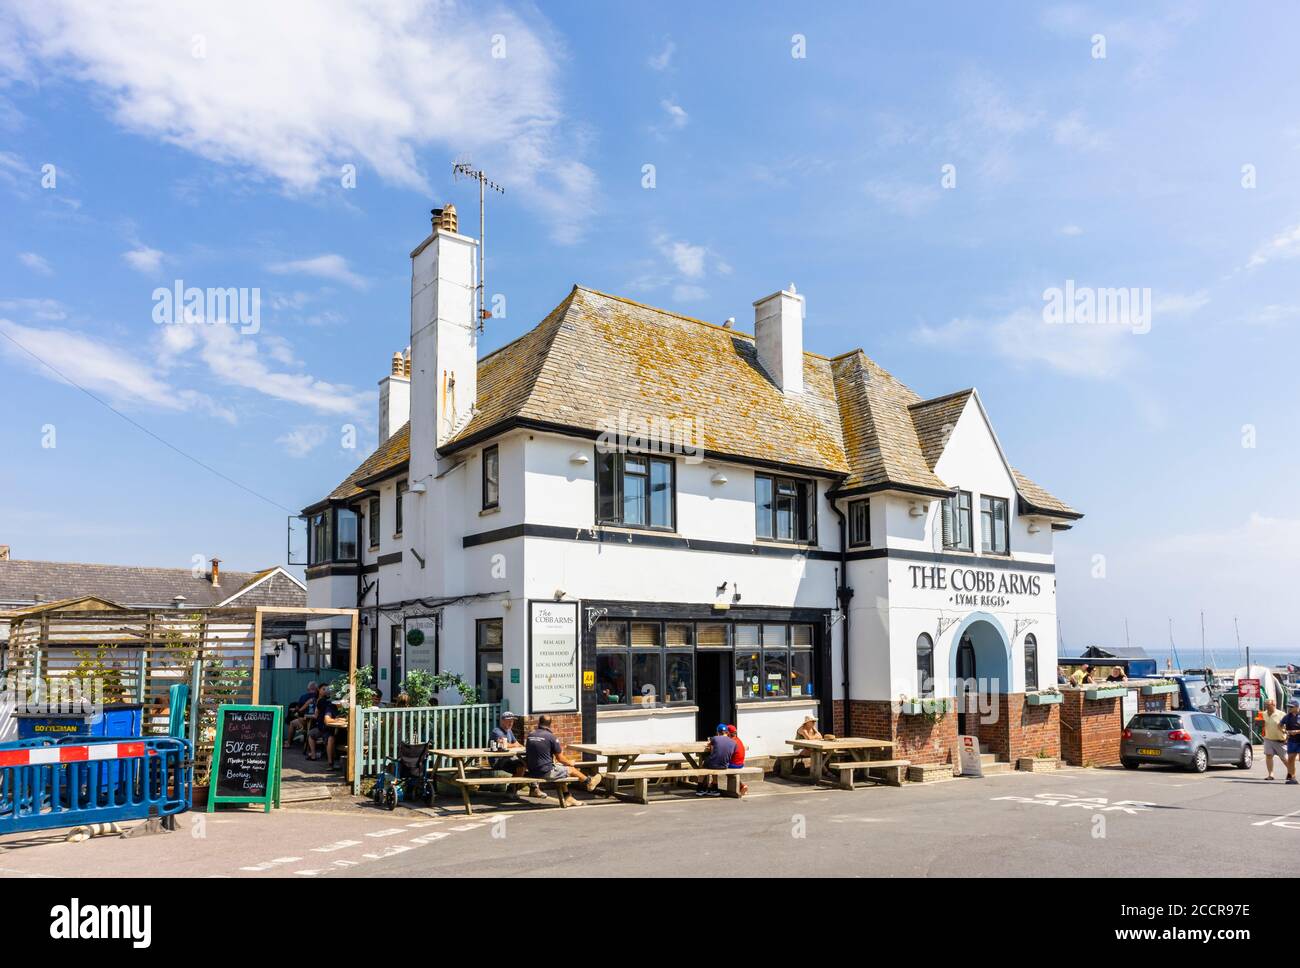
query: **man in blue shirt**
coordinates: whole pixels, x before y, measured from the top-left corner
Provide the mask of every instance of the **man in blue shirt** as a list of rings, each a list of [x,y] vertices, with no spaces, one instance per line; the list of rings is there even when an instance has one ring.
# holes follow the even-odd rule
[[[716,733],[709,741],[709,747],[702,765],[711,769],[728,769],[731,760],[737,751],[736,742],[729,736],[727,724],[721,722],[716,729]],[[696,796],[722,796],[715,776],[706,776],[701,778],[696,791]]]
[[[563,755],[562,746],[551,730],[552,721],[547,715],[539,716],[537,728],[528,735],[525,751],[527,776],[541,780],[553,780],[573,777],[584,781],[589,792],[594,791],[601,779],[598,773],[588,777],[580,771]],[[579,804],[567,791],[561,790],[565,805],[571,806]]]
[[[1293,699],[1289,704],[1288,714],[1282,719],[1280,724],[1287,736],[1287,777],[1286,784],[1297,785],[1296,770],[1297,757],[1300,757],[1300,701]]]
[[[325,740],[328,769],[335,770],[336,740],[336,731],[338,708],[329,697],[330,695],[329,687],[323,685],[318,692],[312,729],[308,732],[308,760],[318,760],[317,745],[319,741]]]
[[[521,755],[517,758],[498,760],[499,768],[496,772],[504,776],[522,776],[526,766],[523,755],[524,748],[513,732],[513,725],[516,718],[514,712],[506,711],[500,715],[499,724],[491,730],[490,743],[493,748],[498,750],[511,749],[518,749]],[[529,787],[529,795],[538,799],[550,799],[537,783]]]
[[[288,713],[289,724],[286,733],[285,746],[291,745],[298,731],[306,733],[309,721],[314,714],[314,707],[318,692],[318,684],[314,681],[308,683],[306,692],[294,703],[289,706]]]

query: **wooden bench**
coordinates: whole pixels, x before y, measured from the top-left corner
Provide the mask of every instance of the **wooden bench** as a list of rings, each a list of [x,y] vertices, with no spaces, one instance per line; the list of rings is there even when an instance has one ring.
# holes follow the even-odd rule
[[[727,778],[726,795],[738,798],[743,776],[762,776],[763,770],[757,767],[747,767],[739,769],[722,769],[695,767],[685,764],[682,768],[638,770],[602,774],[607,789],[613,796],[627,796],[635,802],[648,805],[648,790],[651,781],[668,780],[696,779],[708,776]],[[633,789],[630,794],[618,790],[618,783],[632,783]]]
[[[546,785],[555,786],[561,808],[566,806],[567,792],[566,787],[574,783],[584,782],[575,777],[567,777],[559,779],[540,779],[523,776],[517,777],[491,777],[439,778],[440,782],[449,783],[458,787],[461,791],[467,815],[473,815],[473,810],[470,794],[471,789],[477,789],[487,787],[499,787],[507,789],[512,786],[541,786]]]
[[[795,766],[802,760],[809,761],[808,753],[793,751],[767,754],[767,758],[775,773],[780,777],[787,777],[793,774]]]
[[[828,769],[836,771],[839,775],[839,785],[842,789],[851,790],[855,789],[855,775],[857,771],[879,769],[891,771],[893,775],[892,780],[888,779],[882,781],[897,786],[902,784],[902,770],[911,765],[909,760],[856,760],[854,761],[838,761],[827,764]],[[880,782],[868,772],[867,779]]]

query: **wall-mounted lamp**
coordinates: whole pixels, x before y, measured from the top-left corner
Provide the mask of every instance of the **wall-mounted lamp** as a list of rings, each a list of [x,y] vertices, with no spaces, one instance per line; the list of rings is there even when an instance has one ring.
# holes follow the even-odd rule
[[[926,511],[920,504],[913,502],[909,508],[909,515],[915,518],[925,516]]]
[[[562,588],[558,588],[554,591],[553,596],[554,600],[558,602],[564,600],[566,593]]]
[[[414,494],[425,494],[428,490],[427,485],[422,481],[418,481],[410,485],[408,492]]]
[[[569,456],[569,463],[580,466],[589,463],[590,458],[586,452],[582,451],[576,451]]]
[[[1031,534],[1035,534],[1039,533],[1041,529],[1037,521],[1031,519],[1028,526],[1028,532]]]
[[[720,485],[725,484],[729,481],[727,477],[722,471],[718,471],[711,476],[711,483],[715,485]]]

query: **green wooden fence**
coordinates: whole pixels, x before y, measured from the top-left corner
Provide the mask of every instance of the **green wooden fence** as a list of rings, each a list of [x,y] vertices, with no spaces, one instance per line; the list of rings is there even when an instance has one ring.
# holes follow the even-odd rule
[[[256,701],[260,704],[284,706],[296,701],[305,692],[308,683],[314,681],[323,684],[329,684],[346,676],[346,670],[322,669],[275,669],[261,671],[260,676],[259,694]]]
[[[492,728],[499,720],[501,704],[475,704],[469,705],[427,707],[364,708],[358,711],[356,741],[360,749],[357,754],[353,784],[354,794],[360,794],[362,778],[380,773],[387,759],[396,756],[399,743],[429,742],[435,748],[486,748]]]

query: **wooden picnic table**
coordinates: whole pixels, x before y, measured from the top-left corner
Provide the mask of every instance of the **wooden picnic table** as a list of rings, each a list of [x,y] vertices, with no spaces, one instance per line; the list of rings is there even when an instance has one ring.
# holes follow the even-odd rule
[[[571,748],[583,754],[605,758],[606,764],[603,773],[606,779],[602,785],[605,791],[612,796],[616,794],[620,775],[628,773],[631,767],[643,756],[658,756],[681,755],[685,764],[694,769],[700,768],[700,760],[708,749],[707,740],[640,745],[634,744],[570,744]]]
[[[836,761],[851,760],[855,762],[870,762],[873,751],[892,749],[894,745],[892,741],[861,737],[838,737],[834,739],[792,739],[785,742],[801,752],[807,752],[811,757],[812,763],[808,781],[814,784],[820,783],[828,765]]]
[[[481,760],[512,759],[522,755],[525,750],[521,747],[502,750],[490,750],[483,748],[444,748],[432,749],[429,754],[432,758],[432,774],[435,792],[436,785],[440,780],[440,765],[445,763],[456,771],[455,782],[447,781],[458,787],[462,795],[467,814],[472,813],[468,783],[467,768],[471,762]]]

